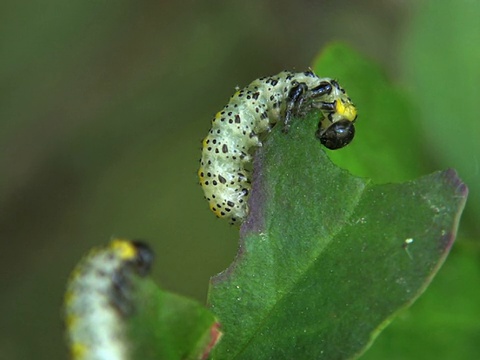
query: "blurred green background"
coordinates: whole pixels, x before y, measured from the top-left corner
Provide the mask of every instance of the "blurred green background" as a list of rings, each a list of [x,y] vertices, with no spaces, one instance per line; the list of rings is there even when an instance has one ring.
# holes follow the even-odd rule
[[[382,334],[365,358],[445,358],[468,359],[480,350],[480,257],[478,237],[480,230],[480,130],[478,105],[480,77],[480,2],[475,0],[413,1],[284,1],[205,2],[56,0],[32,1],[3,0],[0,5],[0,230],[1,240],[0,283],[2,316],[0,322],[0,359],[66,359],[60,309],[65,281],[74,264],[90,247],[107,242],[112,236],[147,239],[158,253],[154,276],[167,289],[205,301],[209,277],[227,267],[236,253],[238,230],[215,218],[209,211],[196,177],[201,141],[208,129],[212,115],[225,104],[236,85],[244,86],[257,77],[287,69],[305,70],[326,42],[344,40],[385,68],[387,75],[409,93],[418,114],[418,133],[422,141],[418,161],[425,173],[454,166],[471,190],[455,249],[424,297]],[[363,132],[374,132],[359,112],[358,137]],[[431,351],[449,340],[452,354]]]

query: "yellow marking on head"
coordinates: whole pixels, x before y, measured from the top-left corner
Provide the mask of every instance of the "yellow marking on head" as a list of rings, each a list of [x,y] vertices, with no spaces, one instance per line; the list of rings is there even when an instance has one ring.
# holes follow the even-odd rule
[[[137,255],[137,250],[133,245],[132,243],[126,240],[119,239],[115,239],[110,243],[110,247],[116,252],[118,253],[121,259],[125,260],[129,260],[135,258]]]
[[[346,119],[347,120],[352,121],[356,118],[357,112],[356,108],[353,104],[349,103],[345,104],[340,100],[336,100],[335,105],[335,112],[342,116],[342,118]]]
[[[71,354],[73,360],[79,360],[83,358],[85,358],[86,352],[87,354],[88,349],[86,345],[81,343],[76,342],[72,344],[70,348]]]

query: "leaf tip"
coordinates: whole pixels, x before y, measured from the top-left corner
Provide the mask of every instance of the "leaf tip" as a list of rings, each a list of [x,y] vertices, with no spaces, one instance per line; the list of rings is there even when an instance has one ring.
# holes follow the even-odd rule
[[[466,199],[468,195],[469,189],[468,191],[468,186],[461,180],[456,170],[451,168],[444,171],[443,174],[447,182],[455,188],[455,192],[457,195]]]
[[[209,355],[212,350],[220,340],[223,335],[223,334],[220,329],[221,328],[221,324],[217,321],[215,321],[212,325],[210,329],[209,336],[209,340],[200,358],[201,360],[205,360],[208,359]]]

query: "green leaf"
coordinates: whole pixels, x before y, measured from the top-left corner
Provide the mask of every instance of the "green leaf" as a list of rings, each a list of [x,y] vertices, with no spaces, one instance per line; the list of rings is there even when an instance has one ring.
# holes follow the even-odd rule
[[[422,174],[422,163],[419,159],[421,139],[418,130],[418,126],[415,122],[415,113],[406,94],[389,81],[380,67],[351,48],[341,43],[333,43],[324,50],[314,62],[313,68],[318,75],[337,79],[346,90],[358,109],[358,118],[356,122],[356,138],[349,146],[341,150],[329,151],[329,155],[333,162],[359,176],[371,178],[374,182],[381,183],[410,180]]]
[[[353,358],[361,354],[398,311],[412,303],[423,291],[443,262],[454,240],[460,215],[465,202],[467,190],[452,170],[438,172],[404,184],[375,185],[333,165],[314,136],[319,116],[313,113],[295,122],[288,134],[283,134],[277,126],[256,155],[249,217],[241,228],[240,248],[236,260],[226,271],[212,278],[208,304],[221,322],[224,336],[212,354],[218,359],[337,358]]]
[[[151,279],[139,281],[135,299],[135,303],[138,309],[137,313],[128,321],[128,338],[134,350],[131,358],[140,360],[145,359],[159,360],[164,359],[198,359],[209,352],[221,335],[218,324],[213,316],[205,307],[190,299],[161,290]]]
[[[426,292],[413,306],[399,316],[382,334],[374,344],[361,359],[365,360],[440,359],[468,360],[476,358],[479,352],[480,336],[480,294],[480,269],[479,265],[480,257],[480,249],[476,240],[470,243],[458,241],[450,254],[447,261],[439,272]]]

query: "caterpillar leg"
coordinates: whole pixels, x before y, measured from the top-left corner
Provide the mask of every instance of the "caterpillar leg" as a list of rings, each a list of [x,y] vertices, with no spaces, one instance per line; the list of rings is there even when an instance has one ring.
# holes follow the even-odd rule
[[[317,86],[311,89],[310,92],[312,98],[316,98],[321,97],[325,95],[329,95],[330,94],[332,90],[332,86],[329,82],[325,81],[323,81]]]
[[[332,83],[324,81],[314,88],[310,89],[310,97],[314,100],[312,105],[317,108],[323,111],[334,112],[335,110],[336,103],[334,100],[333,102],[321,101],[319,100],[323,97],[331,94],[332,90]]]
[[[308,86],[304,83],[297,83],[291,88],[287,97],[285,115],[283,127],[283,132],[286,133],[288,132],[290,126],[291,118],[299,114],[299,110],[300,110],[304,102],[307,98],[307,94]]]

